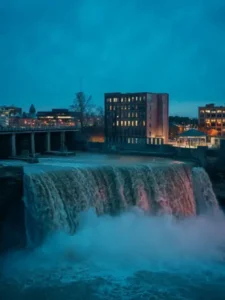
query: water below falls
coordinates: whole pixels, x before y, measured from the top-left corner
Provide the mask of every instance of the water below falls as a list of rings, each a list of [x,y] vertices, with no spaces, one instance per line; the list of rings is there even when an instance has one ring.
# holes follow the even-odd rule
[[[208,176],[203,168],[194,168],[188,164],[167,160],[145,160],[135,161],[126,159],[102,162],[97,157],[90,162],[92,163],[50,160],[43,160],[40,165],[25,167],[24,188],[24,200],[26,208],[26,226],[29,248],[23,251],[11,253],[1,259],[2,273],[0,280],[0,295],[5,295],[0,299],[56,299],[192,299],[205,299],[214,300],[225,299],[225,219],[219,208]]]

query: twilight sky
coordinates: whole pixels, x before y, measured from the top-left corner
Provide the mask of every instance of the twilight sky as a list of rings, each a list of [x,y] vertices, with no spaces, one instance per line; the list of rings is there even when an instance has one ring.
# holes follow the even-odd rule
[[[85,92],[93,95],[93,101],[99,105],[103,105],[103,92],[119,91],[124,92],[168,92],[170,96],[170,115],[176,114],[192,116],[197,115],[197,106],[203,104],[212,102],[223,105],[225,100],[225,0],[219,0],[0,0],[0,80],[1,98],[0,105],[7,105],[14,104],[27,110],[32,102],[38,111],[54,107],[68,108],[71,103],[75,92],[79,90],[82,77],[82,87]]]

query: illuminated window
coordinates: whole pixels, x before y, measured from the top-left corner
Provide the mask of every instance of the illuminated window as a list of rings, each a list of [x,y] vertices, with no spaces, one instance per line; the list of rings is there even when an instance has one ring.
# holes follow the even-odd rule
[[[125,105],[124,110],[127,110],[127,106],[126,107]]]
[[[132,97],[132,101],[134,101],[134,97]]]
[[[112,110],[112,106],[110,104],[110,110]]]
[[[144,120],[143,122],[143,126],[145,126],[146,122]]]
[[[138,121],[136,119],[135,124],[135,126],[138,126]]]
[[[139,101],[142,101],[142,97],[139,97]]]
[[[113,102],[115,103],[118,102],[118,98],[113,98]]]
[[[124,121],[124,126],[127,126],[127,121]]]
[[[136,95],[136,101],[138,101],[138,97]]]
[[[130,98],[128,98],[128,102],[130,102]]]
[[[128,143],[131,143],[131,139],[129,137],[128,139]]]
[[[132,126],[134,126],[134,121],[132,121]]]
[[[119,121],[116,121],[116,125],[119,126]]]
[[[121,122],[121,126],[123,126],[124,122],[122,120]]]
[[[128,126],[130,126],[130,121],[128,121]]]
[[[128,114],[128,117],[130,117],[130,111]]]
[[[121,102],[123,102],[123,98],[121,98]]]

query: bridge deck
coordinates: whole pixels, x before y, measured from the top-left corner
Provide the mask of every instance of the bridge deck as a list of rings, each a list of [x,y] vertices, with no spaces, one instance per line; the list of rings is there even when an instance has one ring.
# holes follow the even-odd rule
[[[80,131],[80,129],[76,127],[71,127],[71,126],[69,127],[41,127],[17,128],[0,128],[0,135],[11,134],[27,133],[50,132],[57,132]]]

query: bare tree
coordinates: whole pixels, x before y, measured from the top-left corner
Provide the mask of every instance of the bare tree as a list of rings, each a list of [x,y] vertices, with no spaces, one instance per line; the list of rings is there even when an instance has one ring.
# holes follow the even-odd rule
[[[100,106],[96,108],[96,115],[98,119],[98,125],[100,126],[104,126],[104,110],[102,106]]]
[[[92,103],[92,97],[90,96],[85,95],[83,92],[78,92],[77,94],[76,92],[75,98],[71,107],[72,110],[79,113],[79,114],[81,129],[88,125],[88,117],[92,114],[94,107],[94,106]]]

